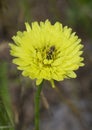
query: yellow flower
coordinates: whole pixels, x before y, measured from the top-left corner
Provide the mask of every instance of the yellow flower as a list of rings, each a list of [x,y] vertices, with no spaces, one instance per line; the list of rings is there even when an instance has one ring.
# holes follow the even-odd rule
[[[63,27],[61,23],[57,22],[53,25],[52,26],[49,20],[44,21],[46,22],[40,22],[40,24],[37,23],[39,22],[33,22],[31,26],[27,23],[25,23],[26,27],[26,31],[22,32],[18,31],[16,36],[13,36],[12,40],[13,39],[15,43],[15,45],[11,43],[10,45],[11,49],[10,51],[12,56],[14,56],[13,63],[14,63],[19,66],[18,67],[19,70],[22,70],[22,74],[31,78],[32,79],[37,79],[36,82],[37,85],[41,83],[43,79],[48,80],[50,80],[54,87],[53,81],[55,80],[60,81],[65,79],[63,78],[75,78],[76,76],[75,72],[74,71],[78,69],[80,66],[84,66],[83,62],[82,64],[83,59],[80,55],[84,52],[80,50],[83,48],[83,45],[80,43],[81,41],[75,33],[76,32],[72,33],[72,29],[67,27],[68,26]]]

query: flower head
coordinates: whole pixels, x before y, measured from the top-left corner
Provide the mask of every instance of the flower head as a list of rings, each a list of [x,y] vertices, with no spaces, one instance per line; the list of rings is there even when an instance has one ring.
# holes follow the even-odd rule
[[[25,76],[29,76],[32,79],[37,79],[36,83],[39,84],[40,84],[43,79],[50,80],[52,83],[54,79],[55,80],[59,81],[64,79],[65,78],[75,78],[76,76],[75,72],[73,72],[79,68],[79,67],[85,65],[82,63],[83,59],[80,55],[84,52],[80,50],[84,47],[83,46],[81,43],[81,38],[80,40],[76,34],[75,36],[75,32],[73,33],[72,34],[72,29],[67,27],[68,26],[63,27],[61,23],[57,22],[53,25],[52,26],[49,20],[44,21],[46,22],[40,22],[40,24],[37,23],[39,22],[33,22],[31,26],[27,23],[25,23],[26,27],[26,31],[22,32],[18,31],[16,36],[13,36],[12,40],[13,39],[15,43],[15,46],[14,44],[10,44],[11,50],[11,55],[15,57],[15,59],[13,59],[13,63],[14,63],[19,66],[18,67],[19,70],[22,70],[22,74]]]

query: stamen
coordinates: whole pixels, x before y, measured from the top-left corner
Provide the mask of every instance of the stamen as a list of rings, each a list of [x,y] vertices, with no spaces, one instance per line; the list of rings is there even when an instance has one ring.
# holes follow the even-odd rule
[[[46,59],[51,60],[53,58],[53,54],[55,50],[55,46],[53,46],[55,45],[51,46],[47,52],[47,54]]]

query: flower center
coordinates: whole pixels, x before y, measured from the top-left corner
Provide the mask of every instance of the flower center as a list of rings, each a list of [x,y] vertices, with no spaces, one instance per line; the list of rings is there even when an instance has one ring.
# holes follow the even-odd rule
[[[52,62],[56,59],[57,51],[54,45],[50,46],[46,46],[41,49],[36,49],[36,53],[37,57],[36,61],[40,64],[43,64],[41,65],[46,67],[47,65],[47,67],[51,65]]]
[[[53,59],[55,48],[54,44],[53,46],[52,46],[47,50],[46,55],[46,59],[49,60]]]

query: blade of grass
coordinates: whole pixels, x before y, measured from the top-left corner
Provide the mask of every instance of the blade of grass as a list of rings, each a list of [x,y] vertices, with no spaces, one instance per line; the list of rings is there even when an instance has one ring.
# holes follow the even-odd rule
[[[10,123],[13,127],[13,117],[12,113],[11,104],[10,96],[8,86],[7,69],[8,71],[7,67],[7,63],[6,62],[2,62],[0,65],[0,95],[2,103],[1,103],[4,107],[2,116],[5,116],[6,119],[6,115],[4,115],[6,111],[6,113],[8,118],[9,119],[5,121],[7,121],[7,125],[8,125],[10,120]],[[0,112],[1,114],[2,112],[2,108]]]

